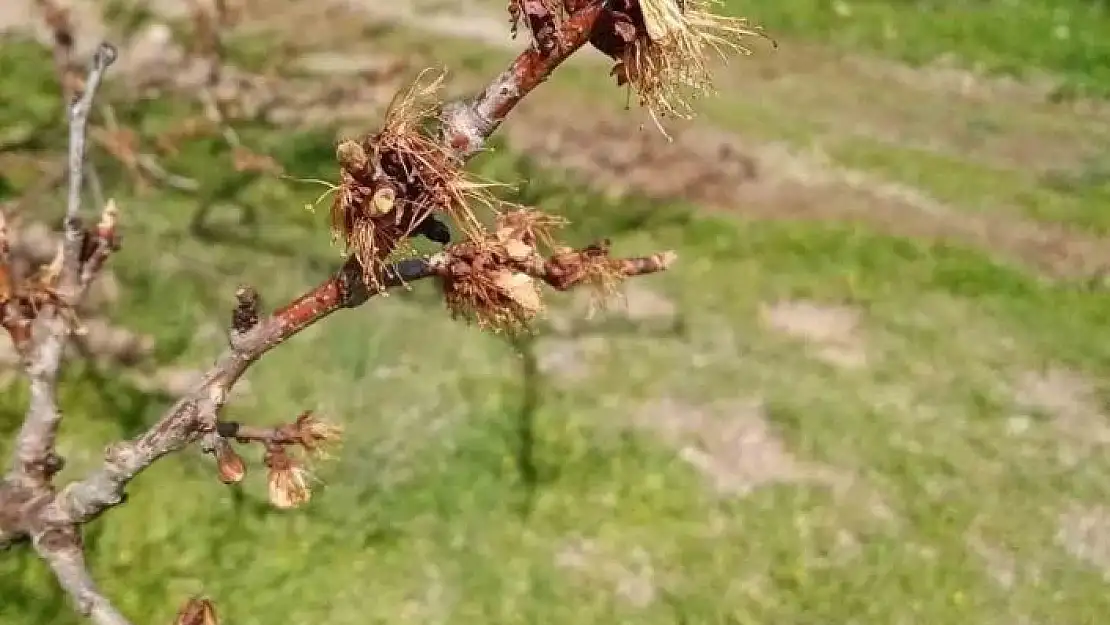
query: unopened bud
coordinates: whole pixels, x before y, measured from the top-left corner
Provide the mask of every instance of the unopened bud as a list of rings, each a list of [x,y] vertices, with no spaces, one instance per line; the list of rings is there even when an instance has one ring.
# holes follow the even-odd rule
[[[227,441],[221,440],[216,447],[216,455],[218,472],[220,480],[225,484],[233,484],[241,482],[245,478],[246,468],[243,460]]]

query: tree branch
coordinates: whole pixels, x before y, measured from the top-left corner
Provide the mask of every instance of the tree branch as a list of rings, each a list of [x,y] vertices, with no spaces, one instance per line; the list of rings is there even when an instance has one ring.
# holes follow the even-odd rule
[[[275,312],[250,330],[234,332],[231,348],[222,355],[190,394],[180,400],[147,432],[135,439],[112,446],[102,467],[90,476],[63,489],[54,503],[58,516],[74,523],[84,523],[121,502],[126,485],[148,466],[162,456],[181,449],[205,434],[215,430],[217,417],[232,387],[253,363],[271,349],[323,318],[342,308],[360,306],[373,295],[362,279],[362,269],[352,257],[337,274]],[[556,45],[539,45],[524,52],[475,99],[445,106],[443,117],[443,140],[466,158],[471,157],[518,102],[539,84],[572,53],[586,43],[591,27],[600,14],[601,4],[588,5],[576,13],[561,28]],[[432,260],[415,259],[396,264],[385,278],[385,286],[394,286],[435,275],[437,264],[446,262],[446,257]]]
[[[69,141],[67,210],[64,223],[65,239],[62,274],[64,287],[75,291],[68,295],[75,299],[79,281],[80,257],[83,235],[80,213],[84,174],[88,119],[96,93],[104,74],[117,57],[117,50],[105,41],[96,50],[83,90],[69,108]]]
[[[10,471],[0,483],[0,548],[28,538],[83,615],[99,625],[130,625],[96,588],[84,560],[80,527],[125,500],[127,485],[155,461],[196,441],[216,456],[221,481],[240,480],[246,470],[230,442],[264,444],[272,503],[289,508],[309,499],[302,471],[286,449],[299,446],[311,452],[337,432],[305,412],[294,423],[268,429],[218,420],[231,391],[253,363],[296,334],[341,309],[360,306],[384,289],[431,277],[438,280],[450,309],[478,313],[479,320],[525,320],[540,309],[533,281],[563,290],[587,283],[607,289],[616,279],[664,270],[675,259],[672,253],[625,259],[609,258],[607,242],[578,250],[553,246],[545,256],[538,247],[549,244],[537,232],[548,225],[526,209],[498,216],[497,231],[473,235],[438,254],[382,266],[363,265],[353,252],[333,276],[268,315],[261,314],[258,294],[248,287],[238,289],[226,350],[193,387],[140,436],[111,445],[100,468],[57,491],[51,480],[62,464],[53,447],[60,418],[55,395],[62,350],[73,321],[69,313],[118,243],[115,230],[116,210],[110,201],[95,229],[83,228],[80,217],[87,121],[92,102],[105,70],[116,57],[115,49],[104,43],[97,51],[82,92],[70,105],[69,183],[64,240],[60,257],[44,274],[13,290],[0,280],[0,301],[3,324],[24,356],[32,393],[27,417],[17,437]],[[438,144],[460,163],[477,153],[514,107],[595,33],[599,18],[608,10],[605,0],[564,0],[569,15],[557,25],[552,14],[529,13],[534,42],[477,97],[442,107]],[[377,210],[392,210],[403,181],[380,160],[375,164],[372,197],[350,196],[357,201],[371,199]],[[179,615],[178,622],[207,623],[215,619],[210,603],[192,600]],[[404,231],[380,249],[391,250],[412,231]]]
[[[500,125],[517,104],[544,81],[568,57],[588,42],[593,28],[603,11],[603,2],[590,2],[577,10],[554,32],[547,31],[533,46],[518,56],[511,65],[491,82],[481,94],[472,100],[456,102],[445,106],[442,115],[443,126],[441,132],[442,143],[465,159],[481,150],[485,141]]]
[[[38,537],[33,542],[36,551],[52,570],[62,587],[70,597],[76,610],[97,625],[130,625],[129,621],[110,602],[98,589],[91,577],[86,564],[79,534],[74,529],[70,531],[58,531]]]
[[[31,318],[28,325],[30,333],[23,347],[24,368],[30,380],[30,402],[24,422],[15,440],[11,470],[13,478],[27,486],[44,483],[62,467],[62,460],[54,451],[57,428],[61,417],[56,404],[56,383],[65,343],[70,331],[70,320],[66,318],[66,310],[75,306],[102,259],[96,264],[90,264],[87,279],[81,279],[85,264],[82,254],[87,237],[79,218],[85,142],[89,111],[104,73],[115,59],[115,49],[108,44],[102,44],[96,53],[83,90],[70,108],[69,188],[60,276],[52,275],[51,279],[61,278],[62,297],[54,301],[47,301],[48,310],[35,311],[35,292],[27,293],[28,307],[15,306],[16,298],[9,297],[5,304],[5,316]],[[31,286],[42,288],[39,298],[53,289],[51,283]],[[102,233],[109,238],[114,237],[114,217],[110,229]]]

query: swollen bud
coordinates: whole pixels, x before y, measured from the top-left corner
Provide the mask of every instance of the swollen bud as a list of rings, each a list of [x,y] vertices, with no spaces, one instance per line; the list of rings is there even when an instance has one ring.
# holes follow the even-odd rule
[[[217,443],[215,452],[219,477],[224,484],[233,484],[241,482],[245,478],[246,468],[243,460],[225,439]]]

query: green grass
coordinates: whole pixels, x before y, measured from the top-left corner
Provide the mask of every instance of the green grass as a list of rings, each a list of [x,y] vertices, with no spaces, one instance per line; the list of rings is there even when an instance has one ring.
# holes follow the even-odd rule
[[[196,450],[162,461],[132,485],[130,503],[90,525],[87,537],[95,575],[120,608],[139,623],[169,622],[176,605],[195,591],[212,595],[228,623],[659,623],[1010,623],[1021,619],[1065,625],[1090,623],[1110,609],[1101,572],[1071,556],[1056,541],[1058,515],[1076,504],[1094,507],[1107,498],[1110,460],[1095,447],[1076,464],[1066,459],[1087,449],[1082,438],[1060,432],[1056,417],[1019,407],[1012,385],[1022,374],[1055,365],[1090,379],[1096,400],[1110,392],[1110,294],[1072,283],[1047,281],[995,260],[988,251],[884,236],[860,226],[798,222],[747,222],[705,215],[694,205],[599,197],[567,174],[547,170],[501,147],[473,165],[483,175],[520,185],[513,198],[568,216],[572,243],[609,235],[622,255],[673,247],[682,259],[673,271],[637,281],[676,305],[677,324],[578,322],[572,337],[546,327],[522,355],[506,342],[450,319],[430,283],[340,314],[283,345],[250,371],[249,394],[233,403],[229,417],[269,424],[311,408],[348,426],[341,457],[320,469],[325,484],[303,511],[279,512],[267,507],[259,461],[243,487],[225,488]],[[218,352],[235,284],[253,282],[271,307],[306,288],[337,262],[338,252],[329,245],[325,213],[302,210],[320,191],[313,185],[232,175],[220,142],[197,140],[166,165],[205,181],[201,195],[120,196],[127,228],[124,249],[111,262],[125,288],[112,319],[158,338],[160,362],[203,366]],[[844,489],[786,479],[743,496],[714,492],[712,479],[681,458],[681,445],[656,431],[668,421],[692,428],[712,446],[719,427],[745,423],[741,405],[759,399],[772,432],[799,461],[827,468]],[[68,372],[62,400],[67,478],[95,465],[105,444],[153,422],[165,404],[79,365]],[[763,327],[760,308],[783,299],[849,307],[861,316],[857,342],[867,357],[859,368],[837,367],[814,357],[816,347]],[[78,623],[37,561],[22,547],[0,559],[0,621],[14,625]],[[7,43],[0,52],[0,100],[18,104],[0,110],[0,127],[54,116],[56,94],[38,78],[50,74],[47,54]],[[297,176],[333,178],[331,131],[279,132],[259,126],[241,132],[248,145],[276,156]],[[601,335],[605,348],[583,357],[584,380],[531,372],[529,360],[588,343]],[[184,113],[180,103],[163,101],[120,110],[125,123],[153,132]],[[0,453],[19,423],[26,393],[17,385],[0,396]],[[1014,559],[1013,586],[1001,587],[976,542]],[[917,167],[857,148],[849,156],[885,172]],[[31,181],[0,166],[0,200],[19,194]],[[213,205],[208,236],[189,233],[189,218],[202,202]],[[1006,185],[972,169],[961,188]],[[122,172],[100,159],[109,189],[125,188]],[[258,225],[243,225],[234,204],[257,206]],[[556,311],[572,310],[570,296],[552,296]],[[45,137],[43,147],[60,148],[59,132]],[[1086,213],[1065,218],[1099,227]]]
[[[876,54],[922,65],[948,56],[964,66],[1021,77],[1049,74],[1062,79],[1061,94],[1110,95],[1110,11],[1105,3],[1092,0],[1055,0],[1048,2],[1032,0],[981,0],[976,2],[899,0],[882,2],[866,1],[801,0],[787,3],[770,0],[725,0],[724,5],[734,14],[746,16],[776,35],[826,42],[842,49]]]

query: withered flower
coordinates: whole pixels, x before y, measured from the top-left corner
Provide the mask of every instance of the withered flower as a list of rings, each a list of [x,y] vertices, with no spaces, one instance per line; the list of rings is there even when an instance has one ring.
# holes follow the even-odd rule
[[[109,198],[102,209],[100,219],[97,225],[96,230],[97,235],[103,239],[110,240],[116,236],[116,230],[119,219],[120,212],[118,207],[114,198]]]
[[[341,442],[343,431],[343,426],[327,422],[318,418],[310,411],[304,411],[295,421],[298,441],[307,451],[319,457],[326,458],[328,448]]]
[[[725,60],[730,52],[749,56],[752,50],[743,44],[746,39],[754,37],[769,39],[760,28],[752,26],[747,19],[722,16],[714,12],[722,7],[720,0],[614,0],[619,10],[612,11],[606,20],[613,33],[601,48],[618,62],[613,71],[619,84],[627,84],[636,94],[640,105],[648,109],[660,130],[665,134],[659,118],[670,116],[688,119],[693,116],[692,101],[700,95],[713,91],[712,73],[709,68],[713,55]]]
[[[564,0],[509,0],[507,8],[510,17],[511,35],[514,39],[519,31],[520,21],[524,22],[532,36],[534,44],[545,47],[550,46],[556,43],[555,39],[558,35],[558,29],[566,18],[566,10]]]
[[[174,625],[219,625],[219,621],[214,606],[210,600],[198,597],[194,597],[189,599],[179,611],[174,621]]]
[[[449,218],[467,236],[478,236],[483,226],[471,208],[479,203],[496,212],[496,203],[487,189],[493,185],[481,183],[464,171],[462,162],[450,150],[429,134],[428,124],[437,119],[440,109],[439,95],[444,79],[443,73],[426,80],[426,70],[408,88],[397,95],[387,109],[382,129],[378,133],[359,140],[344,140],[337,147],[337,157],[341,166],[339,187],[332,205],[331,218],[333,235],[360,263],[367,286],[382,290],[381,276],[384,265],[401,249],[404,241],[418,231],[428,218],[437,214]]]
[[[563,224],[562,220],[534,209],[523,208],[498,214],[493,231],[450,248],[450,260],[440,272],[440,281],[448,307],[454,315],[469,318],[481,327],[495,331],[517,331],[522,329],[543,310],[543,304],[535,277],[544,275],[544,261],[540,253],[540,247],[551,247],[552,241],[551,230]]]
[[[265,465],[269,468],[268,481],[268,490],[270,502],[276,507],[282,509],[291,509],[307,503],[311,497],[311,491],[308,484],[309,476],[307,471],[290,457],[282,447],[274,446],[267,449],[264,459]]]

